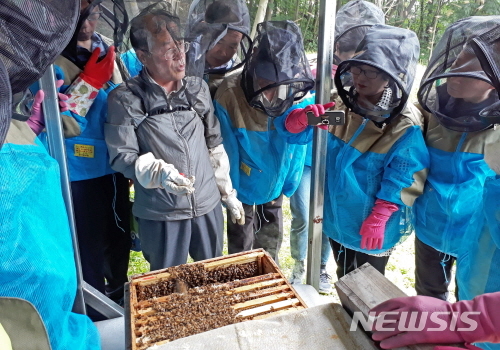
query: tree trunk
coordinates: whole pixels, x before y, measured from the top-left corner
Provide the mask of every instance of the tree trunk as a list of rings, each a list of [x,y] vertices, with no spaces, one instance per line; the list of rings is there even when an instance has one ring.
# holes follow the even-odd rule
[[[265,21],[270,21],[272,17],[273,11],[274,0],[269,0],[266,10]]]
[[[133,16],[135,16],[140,13],[137,3],[137,1],[126,1],[124,2],[125,8],[130,17],[129,19],[133,18]]]
[[[252,40],[255,38],[256,31],[257,27],[257,24],[263,22],[265,18],[268,1],[269,0],[259,0],[259,4],[250,36],[251,36]]]
[[[295,22],[297,22],[299,18],[298,19],[299,14],[300,0],[297,0],[296,3],[295,15],[294,18],[295,18]]]
[[[439,0],[433,21],[432,28],[432,35],[430,45],[430,47],[429,60],[432,55],[432,54],[434,47],[434,43],[436,31],[438,20],[439,17],[441,17],[440,14],[441,8],[444,0]]]

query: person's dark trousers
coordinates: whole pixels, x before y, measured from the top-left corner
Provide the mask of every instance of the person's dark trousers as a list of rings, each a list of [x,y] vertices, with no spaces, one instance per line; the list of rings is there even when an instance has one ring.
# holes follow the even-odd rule
[[[245,215],[245,225],[233,224],[229,218],[227,221],[228,247],[229,254],[260,248],[265,249],[273,258],[278,264],[278,255],[283,239],[283,220],[282,209],[283,195],[281,195],[276,200],[260,205],[251,205],[243,204]]]
[[[92,179],[71,182],[74,211],[83,276],[84,280],[102,293],[107,293],[114,301],[119,302],[123,297],[124,284],[128,281],[127,274],[131,243],[130,232],[129,187],[129,181],[122,174],[116,173]]]
[[[330,238],[330,243],[337,266],[336,272],[338,279],[351,272],[366,263],[370,264],[377,270],[383,274],[385,274],[385,268],[388,262],[390,256],[374,256],[347,248]]]
[[[171,221],[161,221],[149,220],[138,218],[138,222],[141,240],[141,246],[145,258],[150,264],[150,270],[156,270],[187,263],[188,254],[196,261],[217,257],[222,255],[223,242],[223,217],[222,208],[219,203],[212,211],[204,215],[190,219]]]
[[[415,261],[416,265],[415,270],[415,287],[417,295],[421,295],[433,297],[443,300],[447,300],[449,294],[448,289],[451,279],[451,272],[453,264],[456,259],[450,255],[442,253],[430,246],[425,244],[417,238],[415,240]],[[458,298],[458,291],[456,290],[456,294]]]

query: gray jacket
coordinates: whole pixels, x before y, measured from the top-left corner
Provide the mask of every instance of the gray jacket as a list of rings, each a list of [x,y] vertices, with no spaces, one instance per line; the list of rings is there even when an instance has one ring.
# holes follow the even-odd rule
[[[152,152],[155,157],[175,166],[178,171],[188,176],[195,175],[195,192],[190,195],[178,196],[167,192],[162,188],[146,189],[135,180],[135,197],[133,213],[137,217],[150,220],[168,221],[188,219],[206,214],[219,205],[221,197],[215,181],[214,172],[210,162],[208,150],[222,143],[219,121],[215,116],[207,84],[202,79],[191,77],[183,78],[183,85],[178,91],[168,94],[158,85],[151,82],[144,68],[140,75],[124,83],[111,92],[108,99],[108,113],[105,128],[105,138],[109,151],[111,167],[131,179],[135,179],[135,161],[141,155]]]

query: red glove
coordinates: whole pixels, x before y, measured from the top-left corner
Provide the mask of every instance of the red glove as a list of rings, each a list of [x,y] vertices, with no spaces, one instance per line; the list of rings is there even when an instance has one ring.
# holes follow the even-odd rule
[[[292,133],[299,133],[305,130],[308,125],[307,111],[311,111],[317,118],[324,114],[326,110],[334,106],[335,106],[335,102],[331,102],[324,105],[319,104],[315,104],[309,105],[302,109],[296,109],[290,112],[285,121],[285,126],[288,131]],[[320,128],[324,129],[328,129],[328,125],[321,125]]]
[[[468,349],[479,349],[469,343],[476,342],[491,342],[496,343],[500,342],[500,313],[496,312],[500,299],[500,292],[484,294],[468,301],[461,301],[454,304],[435,298],[423,296],[396,298],[389,300],[373,308],[370,312],[374,312],[376,317],[386,312],[397,313],[384,316],[385,322],[382,327],[391,327],[395,330],[380,330],[377,324],[378,320],[374,322],[375,328],[372,338],[377,341],[381,341],[380,346],[384,349],[398,348],[414,344],[437,343],[460,343],[465,342]],[[405,312],[406,320],[400,322],[406,326],[413,317],[411,313],[415,311],[416,318],[413,323],[416,327],[415,331],[398,330],[399,321],[404,315],[400,312]],[[436,347],[435,350],[443,350],[451,347]],[[386,322],[393,319],[394,323]],[[436,311],[440,314],[431,314]]]
[[[382,249],[386,224],[393,212],[397,211],[399,209],[396,204],[383,200],[377,199],[370,215],[366,218],[361,227],[360,231],[360,235],[362,235],[361,248],[369,250],[378,249]]]
[[[43,90],[39,90],[35,95],[33,104],[31,109],[31,113],[30,117],[27,121],[27,123],[32,130],[36,135],[39,135],[45,127],[44,116],[42,107],[42,103],[44,99],[44,94]],[[61,93],[58,93],[59,103],[59,107],[61,112],[67,111],[69,109],[67,103],[65,102],[69,97]],[[56,83],[57,90],[63,85],[64,81],[59,79]]]
[[[83,80],[97,89],[101,89],[105,83],[110,80],[114,69],[115,55],[115,50],[114,46],[110,46],[106,55],[100,62],[97,62],[100,54],[100,48],[96,48],[92,53],[80,76]]]

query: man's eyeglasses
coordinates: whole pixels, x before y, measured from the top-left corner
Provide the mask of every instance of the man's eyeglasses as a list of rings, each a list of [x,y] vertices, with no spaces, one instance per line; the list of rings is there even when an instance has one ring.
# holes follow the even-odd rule
[[[184,42],[173,48],[169,49],[164,53],[165,60],[171,60],[178,56],[180,54],[182,54],[188,52],[190,46],[190,42]]]
[[[91,22],[94,22],[98,20],[101,16],[102,12],[93,12],[89,14],[89,16],[85,19]]]
[[[371,70],[364,70],[357,66],[353,66],[350,68],[350,72],[354,75],[360,75],[362,72],[367,78],[371,79],[375,79],[383,72]]]

